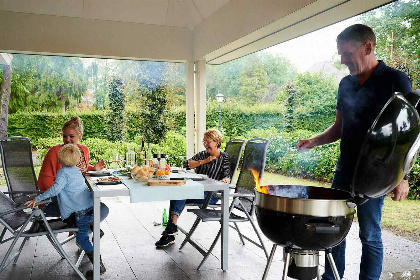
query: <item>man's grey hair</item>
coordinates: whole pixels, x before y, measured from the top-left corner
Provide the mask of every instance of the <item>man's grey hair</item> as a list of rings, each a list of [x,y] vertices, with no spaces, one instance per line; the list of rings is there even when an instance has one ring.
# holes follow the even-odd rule
[[[370,41],[373,43],[373,46],[376,46],[376,37],[372,29],[368,26],[361,24],[355,24],[348,27],[341,32],[337,37],[337,43],[347,42],[350,41],[352,42],[364,44],[365,42]]]

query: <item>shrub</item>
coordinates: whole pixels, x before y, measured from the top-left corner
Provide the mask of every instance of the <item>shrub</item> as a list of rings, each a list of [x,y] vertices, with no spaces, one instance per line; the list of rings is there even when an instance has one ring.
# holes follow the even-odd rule
[[[63,114],[41,113],[15,113],[8,116],[8,132],[9,136],[24,136],[30,138],[32,142],[37,139],[44,138],[57,137],[61,136],[61,130],[62,126],[74,113]],[[222,110],[222,132],[225,137],[235,137],[238,135],[244,135],[249,131],[253,129],[267,129],[274,127],[280,130],[283,125],[283,114],[277,110],[266,111],[252,110],[248,108],[241,108],[229,107]],[[82,119],[84,127],[84,138],[96,138],[109,139],[109,134],[107,122],[107,114],[110,112],[106,110],[88,113],[76,113]],[[144,137],[145,131],[149,130],[147,122],[142,121],[141,112],[137,112],[127,111],[125,127],[127,134],[126,141],[132,141],[139,137]],[[168,130],[172,130],[182,134],[186,126],[185,110],[181,110],[168,111],[166,117]],[[211,107],[207,112],[207,128],[217,128],[219,115],[217,107]]]
[[[120,141],[125,140],[125,108],[124,101],[125,103],[124,91],[123,93],[124,88],[123,84],[120,78],[112,77],[108,85],[108,90],[109,106],[111,110],[107,116],[108,129],[107,138],[112,141]]]
[[[157,144],[161,143],[163,141],[168,130],[167,118],[168,112],[168,100],[167,102],[168,89],[163,85],[157,86],[159,87],[148,90],[143,91],[143,100],[142,107],[143,109],[140,114],[140,119],[141,129],[142,133],[145,138],[146,142]]]
[[[410,173],[410,178],[409,182],[410,186],[410,189],[408,197],[411,199],[420,199],[420,158],[418,158],[416,163],[413,167]]]

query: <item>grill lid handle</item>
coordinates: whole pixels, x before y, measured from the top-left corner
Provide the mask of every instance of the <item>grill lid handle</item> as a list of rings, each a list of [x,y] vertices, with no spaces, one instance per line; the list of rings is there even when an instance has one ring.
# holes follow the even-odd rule
[[[347,206],[351,208],[355,208],[356,206],[361,205],[368,201],[370,199],[365,196],[352,194],[354,195],[353,196],[352,198],[347,200],[346,202]]]
[[[321,222],[309,222],[305,224],[306,229],[313,232],[323,234],[335,234],[339,233],[340,229],[341,228],[337,225],[331,223]]]

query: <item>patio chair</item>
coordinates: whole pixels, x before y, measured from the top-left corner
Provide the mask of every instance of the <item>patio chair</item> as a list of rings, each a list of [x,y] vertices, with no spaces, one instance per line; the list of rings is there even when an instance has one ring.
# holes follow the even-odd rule
[[[60,243],[57,239],[56,234],[63,232],[77,232],[78,228],[66,228],[66,224],[60,221],[49,222],[41,209],[32,209],[31,213],[26,213],[22,210],[29,207],[20,206],[4,194],[5,193],[0,192],[0,224],[13,235],[6,239],[4,230],[0,237],[0,245],[12,240],[12,242],[3,259],[0,265],[0,273],[11,263],[16,264],[23,248],[25,244],[31,237],[46,236],[60,256],[68,261],[72,268],[74,269],[81,279],[86,279],[83,275],[72,262],[67,254],[63,249]],[[25,231],[29,223],[35,219],[37,219],[43,223],[44,228],[42,231],[38,232]],[[24,238],[17,251],[12,257],[11,255],[14,248],[20,238]],[[47,201],[36,203],[38,204],[44,203]]]
[[[253,220],[254,204],[255,195],[252,191],[256,184],[251,169],[255,170],[259,175],[260,180],[262,177],[265,165],[267,148],[269,141],[261,138],[255,138],[248,141],[245,147],[244,157],[242,166],[236,186],[235,193],[230,195],[233,199],[229,209],[229,222],[233,224],[232,228],[238,232],[242,244],[245,245],[244,239],[245,239],[262,249],[268,260],[268,254],[264,244]],[[197,217],[191,229],[186,235],[186,237],[182,243],[180,249],[182,249],[185,244],[190,241],[192,235],[201,221],[206,222],[214,221],[221,222],[222,214],[221,209],[189,209],[188,212],[193,212]],[[259,243],[242,234],[237,225],[240,222],[250,222],[254,231],[259,239]],[[221,227],[215,239],[207,251],[201,248],[199,250],[204,257],[197,269],[199,269],[211,253],[221,234]],[[245,194],[240,192],[247,189]]]
[[[37,186],[37,180],[33,166],[31,144],[29,138],[19,137],[11,137],[0,139],[1,157],[4,174],[9,192],[4,192],[8,194],[15,203],[20,204],[32,199],[37,195],[41,193],[40,192]]]
[[[246,141],[242,139],[231,139],[226,145],[224,152],[228,154],[229,155],[230,165],[230,177],[232,181],[238,169],[238,168],[241,157],[242,151]],[[214,192],[210,192],[206,197],[206,198],[203,204],[191,203],[187,203],[186,206],[197,206],[201,208],[205,208],[209,207],[214,208],[214,207],[218,207],[221,205],[208,205],[209,202]],[[180,226],[178,229],[185,234],[186,234],[185,230],[183,230]]]
[[[242,139],[232,139],[226,144],[225,151],[223,151],[229,155],[230,165],[230,177],[232,181],[234,177],[238,168],[241,157],[242,151],[246,141]]]
[[[14,137],[9,137],[0,139],[0,146],[2,166],[8,189],[8,191],[3,193],[8,194],[13,201],[19,205],[27,201],[32,199],[42,192],[37,188],[37,181],[33,165],[31,144],[29,139],[25,137],[16,136]],[[48,216],[48,220],[50,223],[57,222],[61,222],[61,218]],[[75,238],[75,235],[71,235],[59,243],[62,245]],[[83,250],[77,263],[79,266],[85,253]],[[4,227],[2,234],[4,234],[6,230]],[[31,226],[36,226],[33,222]]]

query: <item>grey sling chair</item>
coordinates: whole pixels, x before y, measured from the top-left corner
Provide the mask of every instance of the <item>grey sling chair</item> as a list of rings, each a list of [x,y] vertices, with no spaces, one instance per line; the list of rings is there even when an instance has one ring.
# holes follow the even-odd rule
[[[233,224],[232,228],[238,232],[242,244],[245,245],[244,238],[263,250],[268,260],[268,254],[264,244],[253,220],[254,204],[253,204],[255,197],[253,190],[256,184],[250,168],[254,170],[259,174],[259,179],[263,178],[262,177],[265,165],[267,147],[270,141],[260,138],[249,139],[245,147],[243,162],[235,190],[235,193],[230,195],[233,199],[229,209],[229,222]],[[180,249],[189,241],[200,221],[207,222],[214,221],[221,222],[222,213],[220,209],[191,209],[190,211],[198,216],[195,222],[182,243]],[[259,239],[259,243],[242,234],[237,225],[238,222],[250,222],[254,231]],[[221,227],[215,239],[208,250],[201,248],[195,246],[204,257],[197,269],[199,269],[211,253],[221,234]]]
[[[8,189],[7,193],[14,202],[20,204],[32,199],[37,195],[41,193],[37,186],[37,180],[33,166],[31,146],[29,139],[24,137],[8,137],[0,140],[2,165]]]
[[[230,164],[230,177],[232,181],[234,177],[238,168],[241,157],[242,151],[246,141],[242,139],[231,139],[226,145],[225,150],[225,154],[226,152],[229,156]]]
[[[229,155],[230,167],[230,177],[232,181],[234,177],[238,168],[239,163],[241,158],[242,151],[246,141],[242,139],[232,139],[226,144],[224,152],[228,154]],[[201,208],[214,207],[220,207],[220,205],[208,205],[209,202],[213,193],[214,192],[210,192],[207,196],[203,204],[189,203],[186,204],[186,206],[197,206]],[[185,234],[186,234],[185,230],[179,227],[178,229]]]
[[[7,137],[0,140],[1,159],[4,173],[8,189],[5,193],[9,195],[12,200],[18,205],[32,199],[42,192],[37,188],[37,181],[33,165],[31,144],[29,139],[25,137],[16,136],[14,137]],[[59,222],[61,221],[60,217],[48,217],[48,222]],[[75,238],[75,235],[71,235],[60,243],[62,245]],[[79,266],[85,253],[82,252],[77,263]],[[28,230],[31,231],[36,224],[32,222],[32,228]],[[74,224],[69,224],[68,227],[73,228]],[[2,234],[6,231],[5,227]]]
[[[0,237],[0,245],[12,240],[12,242],[3,259],[0,266],[0,273],[11,263],[16,264],[23,248],[25,244],[31,237],[46,236],[60,256],[68,261],[71,266],[82,279],[86,280],[83,274],[71,261],[59,242],[56,237],[57,234],[63,232],[77,232],[78,228],[67,228],[63,229],[61,228],[67,224],[59,221],[49,222],[46,218],[42,210],[36,208],[29,212],[31,213],[25,213],[22,209],[31,209],[26,206],[20,206],[0,191],[0,224],[13,235],[11,237],[5,238],[5,231],[3,231]],[[33,233],[24,230],[35,217],[43,222],[44,229],[39,232]],[[24,238],[17,251],[12,257],[11,255],[13,250],[20,238]],[[47,200],[36,204],[42,204],[48,202]]]

